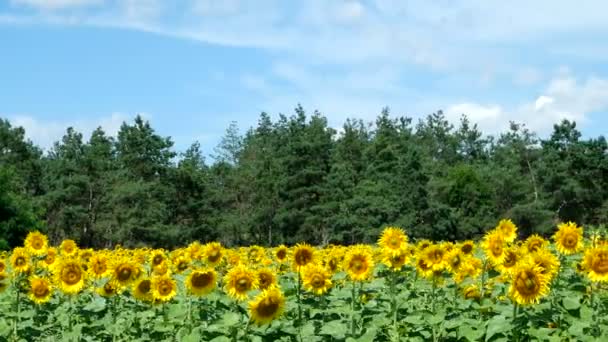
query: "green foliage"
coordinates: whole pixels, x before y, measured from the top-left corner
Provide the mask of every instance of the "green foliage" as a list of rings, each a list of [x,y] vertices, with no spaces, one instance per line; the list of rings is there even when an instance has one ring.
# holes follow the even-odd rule
[[[0,168],[3,179],[0,189],[0,236],[10,247],[18,244],[29,229],[45,229],[53,243],[70,236],[83,246],[98,247],[147,245],[169,247],[195,240],[218,240],[227,245],[292,243],[302,240],[315,244],[372,242],[384,226],[397,225],[406,228],[412,237],[452,240],[478,237],[502,218],[511,218],[520,228],[521,237],[536,233],[547,235],[559,221],[573,220],[583,225],[597,225],[608,220],[608,145],[604,137],[584,139],[574,123],[566,120],[555,125],[553,133],[543,140],[523,126],[513,123],[507,131],[495,137],[484,136],[464,115],[458,124],[450,122],[440,110],[414,124],[412,118],[391,116],[386,107],[373,124],[349,119],[338,132],[331,128],[323,115],[317,112],[309,117],[300,105],[292,116],[279,115],[274,122],[266,112],[261,114],[257,125],[241,136],[236,123],[231,123],[208,165],[198,142],[179,155],[174,151],[171,139],[157,134],[148,121],[140,117],[121,126],[116,138],[109,137],[99,128],[87,140],[72,128],[46,154],[26,140],[23,128],[13,128],[7,120],[0,120]]]

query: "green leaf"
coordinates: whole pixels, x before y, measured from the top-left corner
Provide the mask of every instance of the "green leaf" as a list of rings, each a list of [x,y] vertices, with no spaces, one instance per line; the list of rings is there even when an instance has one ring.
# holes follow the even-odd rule
[[[478,329],[473,326],[466,324],[468,325],[462,325],[458,328],[458,332],[459,336],[463,336],[464,337],[469,341],[477,341],[482,337],[484,333],[483,329]]]
[[[94,299],[89,303],[83,307],[84,312],[85,311],[94,312],[100,312],[106,309],[106,301],[104,298],[100,297],[94,297]]]
[[[562,299],[562,303],[565,309],[570,311],[571,310],[575,310],[579,309],[581,305],[580,302],[580,297],[572,295],[571,296],[567,296]]]
[[[345,324],[340,320],[335,320],[324,324],[320,330],[320,334],[324,335],[328,335],[332,337],[337,339],[341,339],[345,338],[345,332],[346,332],[348,328],[346,324]]]
[[[507,317],[500,315],[491,318],[487,323],[486,338],[485,340],[486,342],[496,335],[504,333],[512,330],[512,326],[511,321],[507,319]]]

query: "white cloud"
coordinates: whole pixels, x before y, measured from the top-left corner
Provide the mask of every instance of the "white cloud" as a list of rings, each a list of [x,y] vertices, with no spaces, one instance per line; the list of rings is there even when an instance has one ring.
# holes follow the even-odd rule
[[[18,6],[21,5],[33,8],[44,10],[55,10],[75,8],[80,7],[84,7],[92,5],[96,5],[100,4],[104,2],[104,0],[11,0],[11,4]]]
[[[14,127],[22,127],[25,129],[26,137],[42,148],[47,149],[51,148],[55,142],[60,140],[65,133],[68,127],[72,127],[79,132],[82,133],[85,140],[89,138],[91,133],[98,127],[102,127],[106,134],[112,136],[116,136],[123,122],[132,120],[134,116],[121,113],[113,113],[109,116],[105,117],[71,121],[66,121],[39,119],[31,115],[8,115],[6,116]],[[140,115],[147,117],[145,113]]]
[[[462,102],[447,107],[446,114],[449,119],[455,122],[460,118],[461,114],[465,114],[485,132],[495,134],[505,130],[508,126],[509,121],[521,122],[526,123],[529,128],[540,133],[547,133],[554,124],[564,119],[575,121],[583,125],[588,123],[590,114],[608,109],[608,80],[592,77],[580,82],[573,77],[562,74],[551,80],[543,93],[534,99],[511,108],[494,104],[490,105],[471,102]]]

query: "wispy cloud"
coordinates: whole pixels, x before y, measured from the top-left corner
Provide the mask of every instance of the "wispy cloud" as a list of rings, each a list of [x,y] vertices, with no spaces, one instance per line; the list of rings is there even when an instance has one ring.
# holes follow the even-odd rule
[[[85,141],[97,127],[102,127],[108,136],[116,136],[123,122],[130,122],[135,116],[117,112],[104,117],[92,118],[74,121],[70,121],[48,120],[40,119],[33,115],[1,115],[8,118],[13,126],[18,127],[24,127],[27,138],[39,146],[45,149],[51,148],[55,142],[60,141],[68,127],[72,127],[83,134]],[[147,117],[146,113],[140,115]]]

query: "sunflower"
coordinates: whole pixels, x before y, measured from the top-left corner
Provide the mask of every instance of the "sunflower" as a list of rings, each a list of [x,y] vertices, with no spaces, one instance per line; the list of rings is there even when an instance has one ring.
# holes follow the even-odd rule
[[[40,256],[45,254],[48,247],[48,240],[47,236],[37,231],[29,232],[24,242],[24,245],[30,255]]]
[[[203,247],[200,243],[199,241],[195,241],[191,243],[190,243],[187,248],[189,255],[192,260],[201,260],[203,252],[204,252]]]
[[[86,275],[85,270],[84,270],[80,261],[74,258],[61,258],[58,263],[54,268],[55,282],[63,293],[74,295],[81,291],[84,286]]]
[[[446,266],[446,253],[442,246],[436,244],[432,244],[419,252],[418,258],[424,260],[424,263],[434,271],[442,271]]]
[[[275,251],[275,256],[276,260],[280,263],[282,263],[286,261],[288,257],[288,249],[286,246],[282,245],[278,246]]]
[[[4,258],[0,258],[0,273],[3,273],[6,269],[6,262]]]
[[[433,271],[432,267],[427,264],[425,260],[421,258],[417,258],[416,261],[416,270],[418,275],[425,278],[429,278],[433,276]]]
[[[257,288],[258,288],[258,278],[255,272],[242,265],[239,265],[229,270],[225,277],[224,276],[225,289],[229,296],[239,301],[247,299],[248,292]]]
[[[111,297],[117,294],[119,290],[119,286],[117,286],[116,282],[110,280],[105,283],[103,287],[99,288],[98,288],[96,292],[100,295],[104,297]]]
[[[570,255],[578,252],[583,249],[583,229],[579,227],[573,222],[569,222],[567,223],[563,223],[558,226],[558,230],[553,237],[555,244],[557,250],[562,254],[566,255]]]
[[[416,245],[419,253],[421,251],[432,245],[432,243],[430,240],[424,239],[419,241],[418,242]]]
[[[175,281],[169,276],[164,276],[154,277],[151,281],[152,295],[154,300],[162,302],[167,302],[177,295],[177,286]]]
[[[259,325],[267,324],[278,318],[283,313],[285,306],[285,298],[279,287],[271,287],[261,293],[249,303],[249,311],[251,320]]]
[[[133,283],[132,288],[132,293],[135,298],[141,301],[146,302],[152,301],[153,298],[151,289],[152,287],[151,279],[146,277],[147,278],[142,278]]]
[[[502,264],[505,258],[505,253],[506,242],[504,239],[504,235],[499,231],[495,230],[487,233],[482,241],[481,246],[486,256],[492,265],[498,265]]]
[[[159,276],[169,274],[169,266],[167,261],[165,260],[158,265],[154,266],[152,270],[154,274],[155,275]]]
[[[258,286],[260,290],[264,290],[272,286],[277,284],[277,280],[276,277],[273,272],[268,269],[261,269],[257,271],[258,275]]]
[[[541,249],[536,252],[529,254],[528,257],[532,263],[533,263],[541,269],[541,273],[545,276],[551,281],[557,274],[559,270],[560,264],[560,260],[552,253],[546,249]]]
[[[195,270],[190,273],[186,279],[185,284],[187,289],[193,294],[197,296],[205,295],[209,293],[216,287],[217,279],[217,274],[214,269],[209,268],[202,270]]]
[[[383,231],[379,239],[378,244],[382,249],[388,252],[392,253],[399,254],[401,250],[405,248],[407,244],[408,239],[405,233],[401,228],[395,227],[386,227]]]
[[[176,273],[181,273],[187,270],[190,266],[192,260],[187,256],[186,255],[182,255],[180,256],[179,256],[173,260],[173,267]]]
[[[511,220],[507,219],[502,219],[498,224],[496,228],[496,232],[497,231],[501,234],[503,238],[507,243],[511,243],[516,239],[517,235],[517,228],[513,222]]]
[[[447,270],[451,273],[453,274],[458,273],[459,270],[465,261],[465,257],[462,253],[462,252],[459,248],[455,248],[445,254],[446,266]]]
[[[601,246],[587,249],[585,253],[582,265],[582,269],[587,275],[590,280],[596,282],[608,282],[608,246]]]
[[[49,269],[53,267],[57,258],[57,249],[53,247],[49,248],[48,249],[46,255],[42,261],[42,263],[41,263],[43,267]]]
[[[517,265],[513,271],[513,277],[512,282],[509,288],[509,296],[517,303],[521,305],[526,305],[538,303],[542,297],[546,296],[549,293],[548,278],[542,274],[541,268],[529,262],[522,262]]]
[[[374,267],[372,254],[367,246],[359,245],[351,248],[346,254],[344,260],[344,265],[343,267],[353,281],[362,281],[367,279],[371,276]]]
[[[458,272],[453,273],[453,279],[456,283],[460,283],[467,278],[475,279],[481,274],[482,268],[482,264],[481,260],[475,257],[469,256],[464,256],[460,266],[457,271]]]
[[[397,271],[401,269],[407,262],[409,258],[409,254],[407,249],[403,249],[396,253],[395,252],[383,251],[381,257],[382,262],[393,271]]]
[[[541,249],[542,249],[546,248],[549,243],[549,242],[540,236],[536,234],[532,234],[534,235],[529,236],[524,243],[525,248],[529,253],[533,253]]]
[[[30,267],[30,259],[27,253],[25,248],[21,247],[16,247],[13,251],[10,257],[10,261],[13,271],[17,273],[24,273],[28,271]]]
[[[312,262],[314,258],[314,250],[310,245],[306,244],[297,244],[294,249],[293,254],[293,258],[294,268],[298,270],[303,267]]]
[[[223,248],[221,244],[217,242],[212,242],[205,245],[204,254],[205,260],[209,266],[216,266],[222,262],[223,256]]]
[[[511,275],[513,270],[516,265],[521,259],[520,252],[518,248],[514,246],[505,249],[503,263],[496,265],[496,269],[504,275],[509,276]]]
[[[78,247],[75,241],[70,239],[67,239],[62,241],[59,248],[60,250],[60,254],[63,256],[74,256],[76,255],[78,251]]]
[[[49,301],[52,295],[52,288],[51,283],[48,279],[35,276],[30,278],[29,283],[30,281],[30,290],[28,296],[33,302],[37,304],[41,304],[45,303]]]
[[[113,281],[115,281],[116,285],[124,287],[129,285],[137,279],[141,274],[141,270],[138,264],[128,260],[126,258],[122,259],[123,258],[116,260],[113,266],[110,274]]]
[[[89,260],[88,269],[88,273],[92,275],[95,278],[102,278],[109,274],[108,260],[107,256],[101,253],[95,253]]]
[[[480,293],[479,289],[477,285],[472,284],[463,288],[462,291],[463,295],[465,299],[479,299],[480,297]]]
[[[475,242],[471,240],[468,240],[463,242],[459,245],[460,251],[461,249],[462,254],[467,255],[473,255],[475,250]]]
[[[302,284],[304,289],[317,295],[322,295],[327,292],[328,292],[332,285],[331,276],[329,272],[323,267],[317,264],[309,264],[303,268],[302,273]]]
[[[150,257],[150,261],[151,265],[153,268],[158,266],[165,261],[167,257],[163,249],[158,249],[151,252]]]

